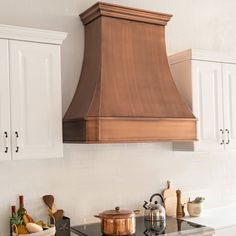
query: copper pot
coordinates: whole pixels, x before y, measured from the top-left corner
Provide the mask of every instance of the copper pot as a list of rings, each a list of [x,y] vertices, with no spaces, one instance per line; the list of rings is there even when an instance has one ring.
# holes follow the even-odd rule
[[[120,209],[120,207],[116,207],[114,210],[110,210],[106,211],[94,216],[101,219],[101,232],[105,235],[131,235],[135,233],[136,224],[136,220],[135,217],[140,211],[138,210],[132,211],[125,209]]]

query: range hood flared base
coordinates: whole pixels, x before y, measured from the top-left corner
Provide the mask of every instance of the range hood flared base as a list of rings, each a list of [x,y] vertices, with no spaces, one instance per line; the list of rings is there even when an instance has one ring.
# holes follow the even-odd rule
[[[175,138],[175,141],[190,141],[196,140],[196,119],[170,118],[132,118],[116,117],[118,118],[110,117],[87,117],[89,118],[78,120],[64,122],[64,132],[63,136],[64,142],[69,143],[109,143],[136,142],[167,141],[171,141]]]

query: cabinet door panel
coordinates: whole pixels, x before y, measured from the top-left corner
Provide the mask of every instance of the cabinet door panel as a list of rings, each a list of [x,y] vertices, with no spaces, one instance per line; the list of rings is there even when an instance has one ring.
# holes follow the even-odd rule
[[[10,140],[10,101],[9,82],[9,75],[8,44],[8,40],[0,39],[0,160],[9,160],[11,159]]]
[[[224,114],[225,126],[225,130],[226,148],[229,149],[236,149],[236,91],[236,65],[232,64],[223,64],[223,82],[224,102]]]
[[[13,159],[48,158],[61,157],[62,153],[61,100],[60,50],[59,46],[53,45],[34,43],[15,41],[10,41],[10,73],[11,95],[12,147],[12,153]]]
[[[193,111],[195,115],[198,119],[198,137],[199,141],[195,145],[196,149],[202,151],[217,150],[224,150],[224,144],[220,144],[222,140],[220,129],[224,129],[223,124],[223,100],[222,87],[221,64],[219,63],[210,62],[202,61],[192,61],[193,95],[192,93],[193,101]]]

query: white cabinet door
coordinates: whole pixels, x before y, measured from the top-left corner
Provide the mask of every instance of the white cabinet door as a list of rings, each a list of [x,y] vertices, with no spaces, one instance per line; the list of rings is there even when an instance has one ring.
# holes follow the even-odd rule
[[[8,40],[0,39],[0,160],[9,160],[11,159],[10,138],[10,101],[9,82],[9,71],[8,50]]]
[[[236,91],[236,65],[234,64],[222,64],[223,72],[223,84],[224,104],[224,113],[225,133],[225,145],[226,149],[236,149]]]
[[[199,141],[195,143],[195,149],[201,151],[220,150],[224,150],[224,145],[222,142],[223,137],[220,131],[224,129],[223,124],[223,98],[222,85],[221,64],[212,62],[202,61],[192,61],[192,83],[193,111],[194,115],[198,118],[198,137]]]
[[[57,158],[62,156],[62,143],[61,98],[61,85],[60,62],[60,47],[57,45],[53,45],[20,41],[9,41],[10,65],[10,76],[11,98],[11,121],[12,143],[12,155],[13,159]]]

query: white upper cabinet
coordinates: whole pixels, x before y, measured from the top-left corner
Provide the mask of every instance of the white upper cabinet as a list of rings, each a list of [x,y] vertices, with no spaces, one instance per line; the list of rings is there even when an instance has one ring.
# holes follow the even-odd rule
[[[61,106],[60,54],[58,45],[53,45],[15,41],[11,41],[9,46],[10,52],[10,71],[11,103],[11,127],[13,132],[12,147],[13,158],[16,159],[32,158],[32,153],[34,153],[34,158],[45,158],[62,156],[62,138],[61,116],[62,118]]]
[[[169,61],[172,74],[177,86],[184,98],[192,109],[194,114],[198,120],[197,130],[198,136],[198,141],[185,143],[173,143],[174,150],[185,151],[213,151],[229,149],[236,149],[236,94],[232,91],[236,91],[236,59],[223,54],[219,54],[201,50],[188,50],[169,57]]]
[[[7,26],[0,26],[0,56],[0,79],[1,83],[0,92],[0,159],[30,159],[53,158],[58,158],[63,156],[62,141],[62,124],[61,101],[61,81],[60,44],[67,35],[64,33],[15,27],[10,27],[6,32]],[[20,40],[16,39],[17,32],[20,36]],[[4,35],[8,36],[7,40]]]
[[[10,129],[10,100],[9,79],[9,63],[8,44],[8,40],[2,39],[0,39],[0,160],[10,160],[11,158],[11,146],[10,142],[11,138]]]
[[[223,149],[222,136],[221,128],[223,131],[223,122],[222,89],[221,67],[220,63],[197,61],[192,61],[192,87],[194,88],[192,91],[192,108],[194,113],[198,120],[197,131],[199,141],[195,143],[196,149],[201,150],[212,150]]]
[[[222,67],[222,73],[224,81],[223,86],[224,106],[224,116],[225,140],[225,144],[227,148],[234,149],[236,148],[236,64],[223,64]]]

